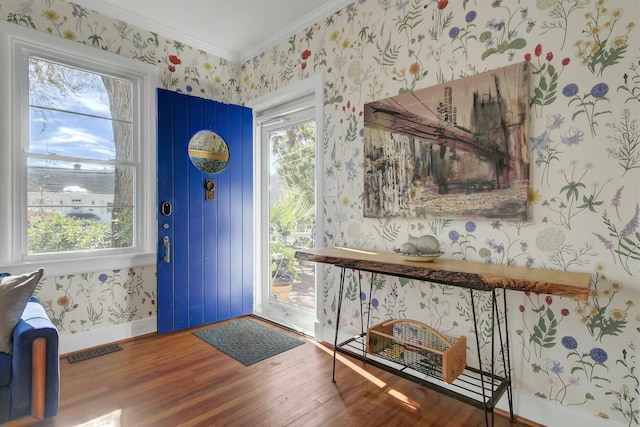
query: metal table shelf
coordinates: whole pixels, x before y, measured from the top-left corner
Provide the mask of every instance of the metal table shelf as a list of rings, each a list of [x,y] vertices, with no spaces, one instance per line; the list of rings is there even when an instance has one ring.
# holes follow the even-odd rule
[[[507,389],[510,384],[507,378],[481,371],[475,368],[467,366],[463,373],[451,384],[442,381],[441,367],[432,365],[423,369],[418,370],[390,360],[378,355],[366,353],[366,334],[361,334],[344,341],[336,346],[336,351],[419,384],[423,386],[481,409],[491,411]]]

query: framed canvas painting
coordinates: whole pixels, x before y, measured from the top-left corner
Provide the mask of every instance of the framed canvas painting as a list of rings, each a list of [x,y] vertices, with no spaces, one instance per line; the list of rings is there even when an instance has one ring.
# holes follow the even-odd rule
[[[364,105],[364,216],[374,218],[398,216],[420,218],[525,220],[529,218],[528,194],[529,184],[529,139],[528,135],[530,74],[528,61],[369,103]]]

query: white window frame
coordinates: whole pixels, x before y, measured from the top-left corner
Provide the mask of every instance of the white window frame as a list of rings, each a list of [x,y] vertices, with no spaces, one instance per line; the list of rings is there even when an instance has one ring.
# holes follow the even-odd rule
[[[0,63],[0,128],[0,212],[0,271],[23,272],[44,265],[48,274],[64,274],[151,265],[156,263],[156,173],[156,147],[155,92],[159,78],[159,67],[119,55],[6,22],[0,20],[0,54],[5,60]],[[29,53],[99,73],[101,72],[136,80],[137,92],[133,98],[138,100],[134,113],[134,121],[141,124],[134,133],[134,146],[138,153],[138,165],[135,179],[136,205],[134,247],[129,248],[49,254],[28,254],[26,236],[27,206],[27,181],[26,154],[23,149],[28,139],[29,122],[28,101],[28,58]]]

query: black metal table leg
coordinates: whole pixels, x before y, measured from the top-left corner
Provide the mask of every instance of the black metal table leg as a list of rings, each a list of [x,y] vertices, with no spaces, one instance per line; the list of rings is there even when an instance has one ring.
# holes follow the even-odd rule
[[[341,271],[339,290],[338,300],[337,307],[337,313],[335,329],[334,345],[333,354],[333,363],[332,382],[335,383],[336,359],[336,354],[338,342],[338,336],[340,319],[342,303],[342,298],[344,285],[345,273],[346,268],[344,266]]]
[[[492,289],[491,294],[491,300],[492,304],[491,313],[491,328],[490,335],[491,353],[491,381],[493,385],[496,376],[495,369],[495,333],[497,312],[496,297],[495,289]],[[493,426],[495,422],[495,412],[494,410],[496,402],[492,393],[490,409],[491,407],[491,425]],[[502,349],[502,339],[499,347]],[[498,323],[498,328],[500,332],[500,327]]]
[[[362,277],[362,273],[358,270],[357,269],[358,279],[358,297],[359,299],[362,294],[362,283],[361,285]],[[362,313],[362,301],[360,301],[360,312],[361,330],[361,334],[364,334],[364,317]]]
[[[474,327],[474,332],[478,357],[479,368],[480,372],[484,372],[482,365],[481,349],[480,342],[478,327],[478,322],[475,304],[474,295],[473,289],[469,288]],[[480,375],[481,382],[482,388],[482,394],[485,417],[485,423],[488,427],[489,424],[487,402],[487,398],[485,390],[485,384],[484,375]],[[493,365],[492,367],[492,384],[493,382]]]
[[[364,327],[365,326],[361,326],[361,334],[364,338],[363,343],[362,354],[364,359],[367,359],[367,337],[366,333],[368,329],[370,324],[371,304],[372,296],[373,282],[376,274],[372,272],[370,280],[369,295],[367,305],[367,312],[366,331]],[[361,316],[361,324],[363,323],[362,304],[361,302],[360,318]],[[362,272],[358,270],[359,276]],[[360,287],[360,293],[362,293],[361,286]]]
[[[373,289],[373,284],[375,276],[375,273],[371,273],[370,286],[369,291],[368,306],[367,317],[367,321],[366,326],[367,324],[367,329],[369,328],[371,315],[371,305]]]
[[[516,421],[513,410],[513,394],[511,378],[510,344],[509,337],[509,333],[508,316],[506,296],[506,291],[502,290],[503,299],[504,319],[505,337],[506,341],[503,341],[501,330],[499,327],[499,335],[502,353],[502,359],[505,378],[507,382],[507,386],[506,390],[509,408],[510,419],[511,423]],[[497,301],[496,303],[496,315],[497,313]]]

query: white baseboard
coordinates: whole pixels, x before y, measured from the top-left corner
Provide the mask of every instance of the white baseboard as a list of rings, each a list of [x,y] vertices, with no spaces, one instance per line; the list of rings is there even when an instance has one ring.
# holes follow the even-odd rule
[[[334,344],[335,336],[335,327],[324,325],[322,332],[323,341],[328,343],[332,345]],[[338,338],[338,342],[341,342],[350,338],[356,334],[350,334],[343,332],[345,331],[340,331]]]
[[[514,414],[520,417],[543,425],[549,427],[581,426],[598,427],[622,427],[627,425],[610,420],[604,419],[586,411],[582,411],[545,400],[532,395],[514,390]],[[502,410],[508,413],[508,400],[505,394],[499,401],[497,407]],[[583,407],[576,407],[581,408],[588,409],[588,404]]]
[[[324,333],[324,329],[322,323],[318,321],[314,322],[314,339],[319,342],[320,342],[324,341],[323,337],[325,336]]]
[[[81,333],[67,335],[61,334],[59,338],[59,354],[63,355],[119,341],[157,331],[157,319],[155,316],[123,324],[93,330]]]

